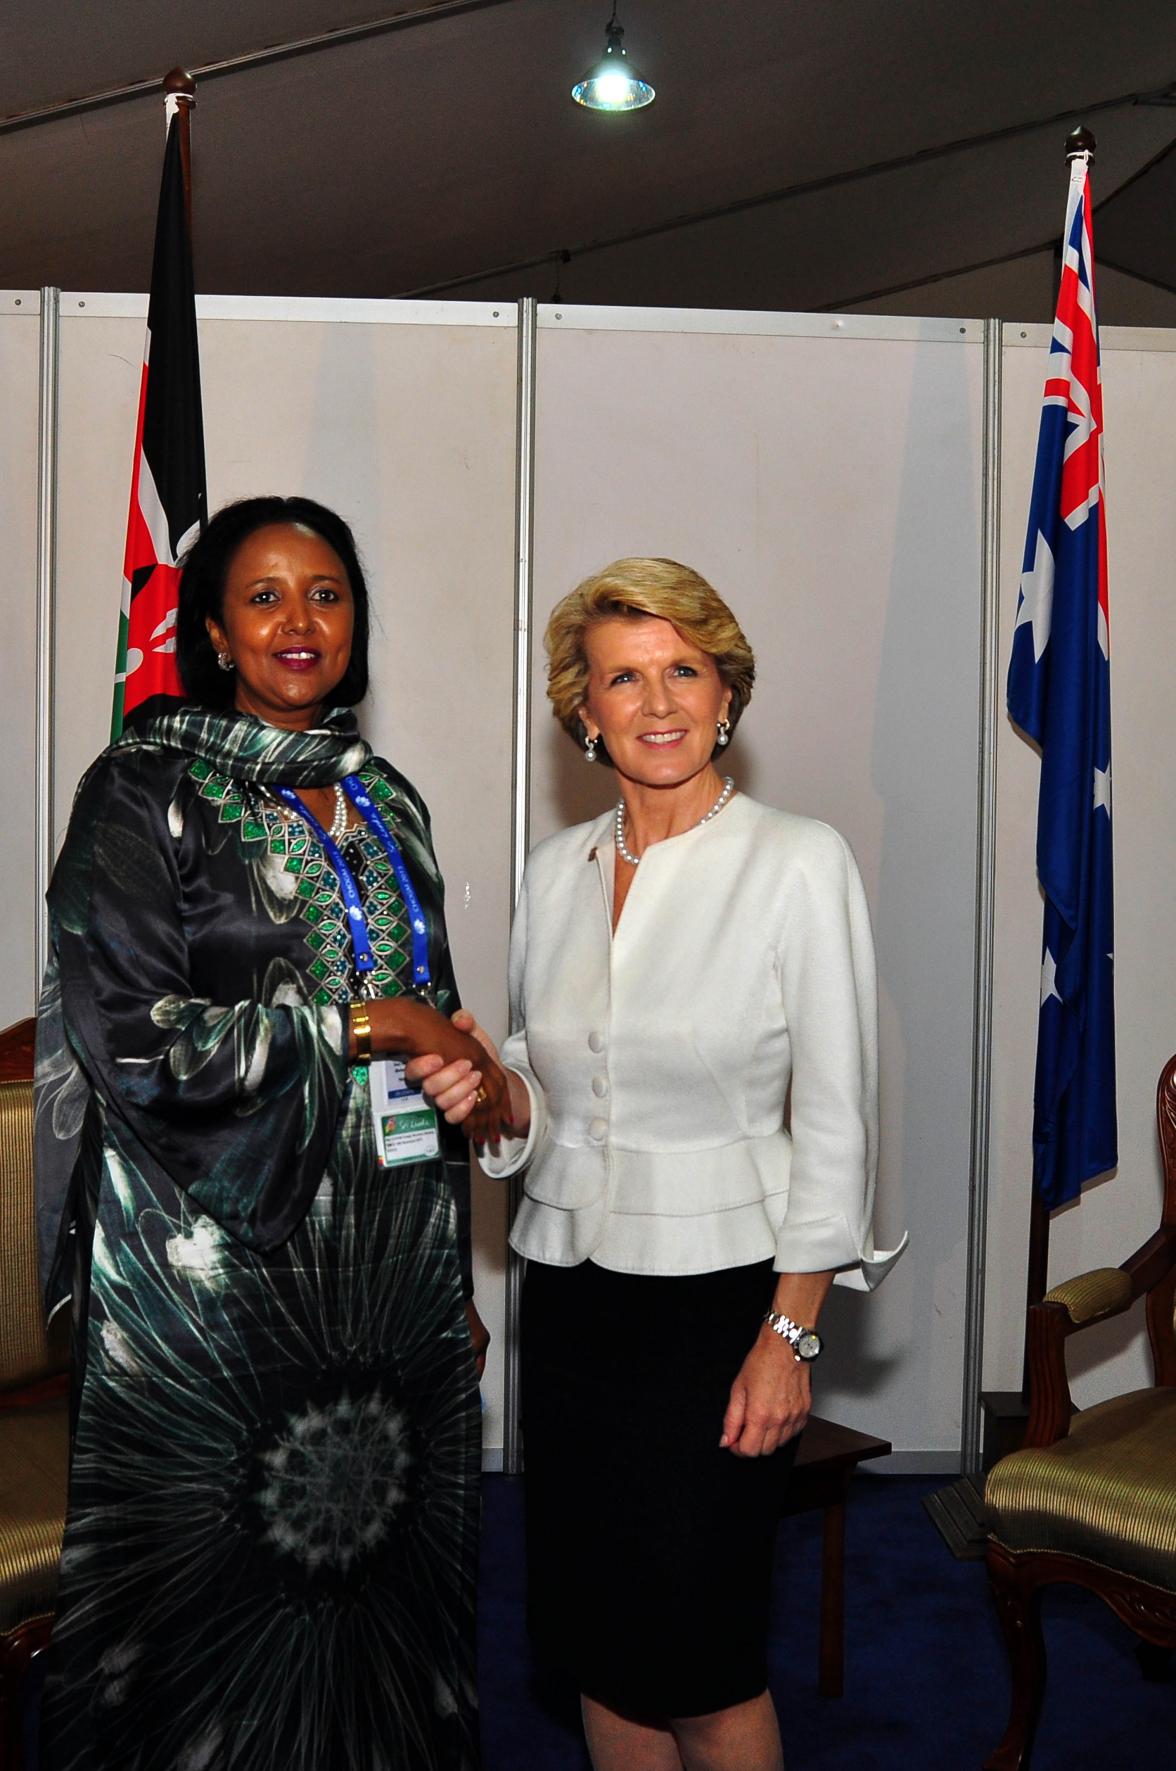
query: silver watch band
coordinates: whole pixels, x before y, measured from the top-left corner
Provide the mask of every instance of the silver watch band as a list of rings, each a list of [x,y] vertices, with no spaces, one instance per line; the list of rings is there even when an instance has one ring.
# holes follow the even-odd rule
[[[765,1313],[764,1320],[770,1329],[788,1343],[792,1349],[795,1360],[799,1363],[809,1362],[820,1353],[822,1342],[816,1331],[796,1322],[785,1314],[769,1310]]]

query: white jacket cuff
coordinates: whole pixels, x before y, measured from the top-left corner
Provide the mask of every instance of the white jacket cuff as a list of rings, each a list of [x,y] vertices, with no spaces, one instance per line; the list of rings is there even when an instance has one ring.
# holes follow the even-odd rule
[[[834,1271],[834,1282],[851,1289],[873,1291],[897,1261],[907,1246],[908,1237],[905,1232],[897,1248],[891,1251],[875,1251],[871,1234],[867,1233],[863,1243],[854,1236],[844,1215],[836,1214],[825,1218],[799,1223],[786,1221],[777,1234],[777,1252],[774,1264],[775,1271],[789,1273]]]
[[[545,1100],[542,1089],[533,1075],[519,1067],[507,1065],[507,1070],[520,1078],[526,1088],[530,1104],[530,1125],[525,1138],[502,1138],[496,1156],[488,1147],[478,1156],[479,1166],[490,1179],[506,1179],[519,1172],[530,1163],[546,1135],[548,1122]]]

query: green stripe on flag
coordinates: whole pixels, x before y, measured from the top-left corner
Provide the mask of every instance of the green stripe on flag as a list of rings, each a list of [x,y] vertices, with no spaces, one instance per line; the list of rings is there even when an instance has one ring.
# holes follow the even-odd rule
[[[125,692],[129,624],[126,610],[120,610],[111,724],[111,743],[121,736],[124,720]]]

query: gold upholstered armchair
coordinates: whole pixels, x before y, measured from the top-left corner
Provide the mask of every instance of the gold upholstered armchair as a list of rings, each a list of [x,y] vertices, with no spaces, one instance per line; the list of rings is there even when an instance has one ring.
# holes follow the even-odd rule
[[[999,1460],[987,1477],[984,1506],[989,1522],[988,1571],[1011,1662],[1013,1702],[1005,1734],[985,1771],[1021,1771],[1027,1766],[1044,1690],[1045,1653],[1039,1613],[1040,1590],[1048,1582],[1072,1582],[1096,1592],[1142,1639],[1141,1663],[1148,1671],[1176,1641],[1176,1056],[1158,1080],[1157,1113],[1164,1179],[1162,1221],[1156,1233],[1120,1267],[1096,1270],[1056,1286],[1029,1313],[1030,1413],[1023,1448]],[[1072,1334],[1124,1311],[1144,1297],[1155,1384],[1075,1412],[1066,1376],[1065,1343]]]
[[[33,1189],[33,1130],[32,1075],[34,1021],[29,1019],[0,1033],[0,1766],[15,1768],[21,1764],[22,1694],[29,1661],[48,1643],[64,1524],[68,1452],[68,1382],[66,1349],[46,1336],[38,1277]],[[57,1319],[64,1333],[66,1310]]]

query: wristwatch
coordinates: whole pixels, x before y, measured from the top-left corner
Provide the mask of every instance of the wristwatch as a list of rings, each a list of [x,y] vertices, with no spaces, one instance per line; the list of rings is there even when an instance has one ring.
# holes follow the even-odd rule
[[[816,1359],[822,1351],[823,1343],[818,1333],[814,1330],[797,1323],[786,1315],[769,1310],[763,1319],[768,1326],[791,1346],[796,1360],[806,1363]]]

